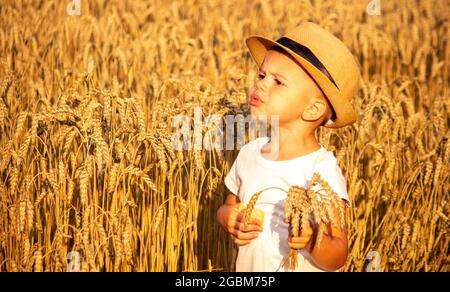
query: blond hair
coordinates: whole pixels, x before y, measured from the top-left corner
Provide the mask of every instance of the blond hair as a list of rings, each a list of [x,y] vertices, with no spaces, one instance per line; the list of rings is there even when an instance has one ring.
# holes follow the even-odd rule
[[[334,122],[335,124],[336,114],[328,99],[324,93],[323,96],[326,102],[328,110],[324,115],[325,115],[325,117],[322,122],[321,125],[321,126],[325,126],[332,125]]]

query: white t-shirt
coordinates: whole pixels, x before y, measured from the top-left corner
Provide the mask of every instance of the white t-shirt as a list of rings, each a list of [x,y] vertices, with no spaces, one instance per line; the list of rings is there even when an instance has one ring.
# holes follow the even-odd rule
[[[321,145],[319,150],[290,160],[278,161],[269,160],[262,156],[261,147],[269,141],[268,137],[253,140],[244,146],[240,151],[225,180],[225,184],[230,191],[239,197],[240,201],[248,204],[252,196],[257,192],[269,187],[277,187],[287,191],[293,185],[306,187],[314,172],[320,173],[321,177],[326,180],[334,191],[350,205],[350,201],[348,197],[345,180],[332,152],[328,151]],[[263,230],[256,239],[252,240],[248,245],[240,246],[236,263],[236,271],[256,271],[261,272],[268,271],[272,272],[277,270],[280,264],[289,251],[288,240],[288,224],[284,223],[284,205],[287,196],[286,192],[272,188],[263,192],[258,198],[255,207],[264,211],[264,217]],[[297,271],[323,271],[311,261],[308,251],[299,251]],[[287,264],[279,271],[289,271],[289,265]]]

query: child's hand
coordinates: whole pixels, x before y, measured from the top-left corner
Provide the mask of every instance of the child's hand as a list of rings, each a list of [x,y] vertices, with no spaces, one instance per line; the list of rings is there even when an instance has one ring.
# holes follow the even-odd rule
[[[301,249],[305,249],[309,252],[313,251],[312,250],[312,245],[311,247],[313,240],[312,240],[314,233],[314,231],[310,224],[309,224],[307,228],[305,228],[300,231],[300,235],[297,237],[292,236],[291,227],[290,225],[289,230],[289,237],[288,244],[290,248],[299,250]]]
[[[229,206],[229,214],[226,226],[226,230],[231,236],[234,242],[239,245],[246,245],[250,243],[254,239],[258,237],[258,233],[263,230],[262,226],[262,222],[258,219],[254,218],[250,218],[249,222],[245,228],[243,220],[244,216],[242,212],[239,212],[239,205],[237,204],[233,206]]]

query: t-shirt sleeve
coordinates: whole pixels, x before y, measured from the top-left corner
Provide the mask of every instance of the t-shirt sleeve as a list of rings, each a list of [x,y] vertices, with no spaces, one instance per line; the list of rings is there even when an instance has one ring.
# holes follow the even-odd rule
[[[236,159],[233,164],[230,170],[226,176],[224,180],[224,182],[226,186],[229,190],[231,192],[235,195],[238,196],[239,189],[240,185],[240,179],[239,177],[237,163],[238,165],[238,159]]]
[[[320,167],[319,172],[322,178],[327,181],[329,185],[333,190],[333,191],[337,193],[339,197],[346,201],[348,207],[351,207],[352,205],[348,195],[345,177],[344,177],[342,172],[338,164],[337,165],[337,161],[334,157],[328,161]]]

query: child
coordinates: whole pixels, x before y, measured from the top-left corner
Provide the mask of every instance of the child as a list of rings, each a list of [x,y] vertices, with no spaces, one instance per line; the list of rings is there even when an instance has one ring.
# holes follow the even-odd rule
[[[279,125],[270,137],[255,139],[243,147],[225,179],[225,183],[230,192],[226,198],[226,202],[217,211],[218,222],[231,236],[239,248],[235,271],[289,271],[289,265],[279,266],[288,253],[290,248],[298,249],[298,271],[336,271],[345,264],[348,252],[347,234],[345,230],[328,226],[319,249],[315,244],[317,226],[312,221],[310,228],[302,230],[298,238],[290,235],[289,226],[284,220],[284,205],[286,198],[286,191],[293,185],[306,187],[314,172],[319,173],[339,196],[343,205],[350,206],[345,180],[332,152],[327,151],[317,140],[315,130],[320,126],[339,128],[353,123],[356,119],[350,100],[358,92],[360,77],[358,64],[351,53],[342,42],[333,35],[314,23],[305,22],[290,33],[276,41],[257,36],[248,37],[246,43],[259,68],[259,76],[252,90],[249,102],[252,115],[256,118],[268,122],[265,117],[277,116]],[[243,215],[238,209],[240,203],[248,204],[253,194],[267,188],[258,198],[255,208],[264,211],[264,223],[254,217],[244,229]]]

